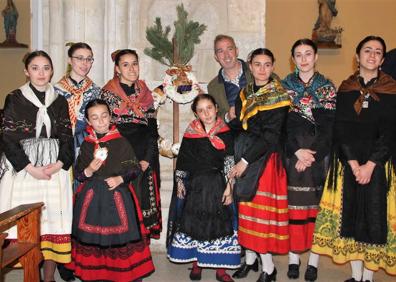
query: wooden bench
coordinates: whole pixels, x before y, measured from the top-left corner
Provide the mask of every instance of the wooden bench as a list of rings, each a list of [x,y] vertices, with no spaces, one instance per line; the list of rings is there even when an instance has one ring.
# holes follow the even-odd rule
[[[39,265],[43,258],[40,248],[40,220],[41,208],[45,204],[41,202],[39,203],[27,204],[16,207],[6,212],[0,214],[0,281],[3,281],[2,270],[7,266],[19,261],[24,269],[24,282],[35,282],[40,280],[39,269]],[[17,242],[10,244],[4,248],[2,247],[7,234],[2,232],[17,224]]]

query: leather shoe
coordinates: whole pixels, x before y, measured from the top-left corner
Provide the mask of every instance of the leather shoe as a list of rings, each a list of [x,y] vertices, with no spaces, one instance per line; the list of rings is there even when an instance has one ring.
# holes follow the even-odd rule
[[[289,264],[288,266],[288,270],[287,275],[289,279],[298,279],[299,277],[299,267],[301,263],[297,264]]]
[[[265,273],[267,272],[262,272],[257,281],[258,282],[269,282],[276,281],[276,279],[277,271],[275,267],[273,271],[271,274]]]
[[[308,265],[304,276],[305,281],[312,282],[316,281],[317,279],[317,268],[311,265]]]
[[[197,270],[193,268],[192,268],[189,276],[190,278],[190,280],[196,281],[201,280],[202,274],[202,269],[198,268],[198,270]]]
[[[355,278],[350,278],[350,279],[343,281],[346,282],[362,282],[354,279]]]
[[[244,262],[232,276],[234,278],[240,279],[241,278],[245,278],[248,274],[250,270],[254,270],[252,271],[256,272],[258,271],[258,259],[256,259],[254,263],[251,265],[249,265],[245,263]]]
[[[234,282],[234,281],[228,273],[223,273],[225,274],[220,275],[216,273],[216,280],[222,282]]]

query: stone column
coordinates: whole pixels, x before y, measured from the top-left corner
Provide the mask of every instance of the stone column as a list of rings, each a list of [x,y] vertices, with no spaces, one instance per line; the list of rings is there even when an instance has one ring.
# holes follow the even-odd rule
[[[53,83],[57,82],[64,74],[66,65],[64,53],[64,20],[63,5],[62,0],[48,0],[49,15],[48,38],[48,44],[47,49],[52,59],[54,67]]]

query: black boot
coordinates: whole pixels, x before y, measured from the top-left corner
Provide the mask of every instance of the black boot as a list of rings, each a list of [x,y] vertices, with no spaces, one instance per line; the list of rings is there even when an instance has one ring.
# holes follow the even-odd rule
[[[252,271],[256,272],[258,271],[258,259],[256,259],[254,263],[251,265],[246,264],[246,262],[241,265],[239,269],[231,276],[234,278],[240,279],[241,278],[245,278],[248,274],[250,270],[254,270]]]
[[[73,271],[65,267],[63,264],[59,263],[57,264],[57,268],[61,278],[65,281],[74,281],[75,279],[75,275],[74,277]]]
[[[299,269],[300,263],[298,264],[289,264],[288,266],[288,270],[287,275],[289,279],[298,279],[299,277]]]
[[[311,265],[308,265],[304,276],[305,281],[312,282],[316,281],[317,279],[317,268]]]
[[[277,271],[275,267],[273,271],[271,274],[265,273],[267,272],[262,272],[260,276],[259,275],[259,279],[255,282],[269,282],[276,281],[276,279]]]

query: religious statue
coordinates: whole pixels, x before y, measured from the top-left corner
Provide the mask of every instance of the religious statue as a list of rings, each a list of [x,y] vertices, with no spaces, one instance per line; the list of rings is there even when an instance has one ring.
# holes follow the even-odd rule
[[[313,30],[313,40],[319,44],[324,43],[329,46],[333,45],[335,46],[340,45],[340,38],[342,30],[340,27],[336,28],[331,28],[331,24],[333,17],[337,16],[338,12],[335,6],[337,0],[318,0],[319,14]]]
[[[7,0],[7,4],[5,8],[1,13],[4,18],[4,28],[6,36],[6,40],[4,42],[0,43],[0,47],[27,47],[27,45],[18,43],[16,39],[17,23],[18,17],[19,15],[15,5],[12,0]]]

